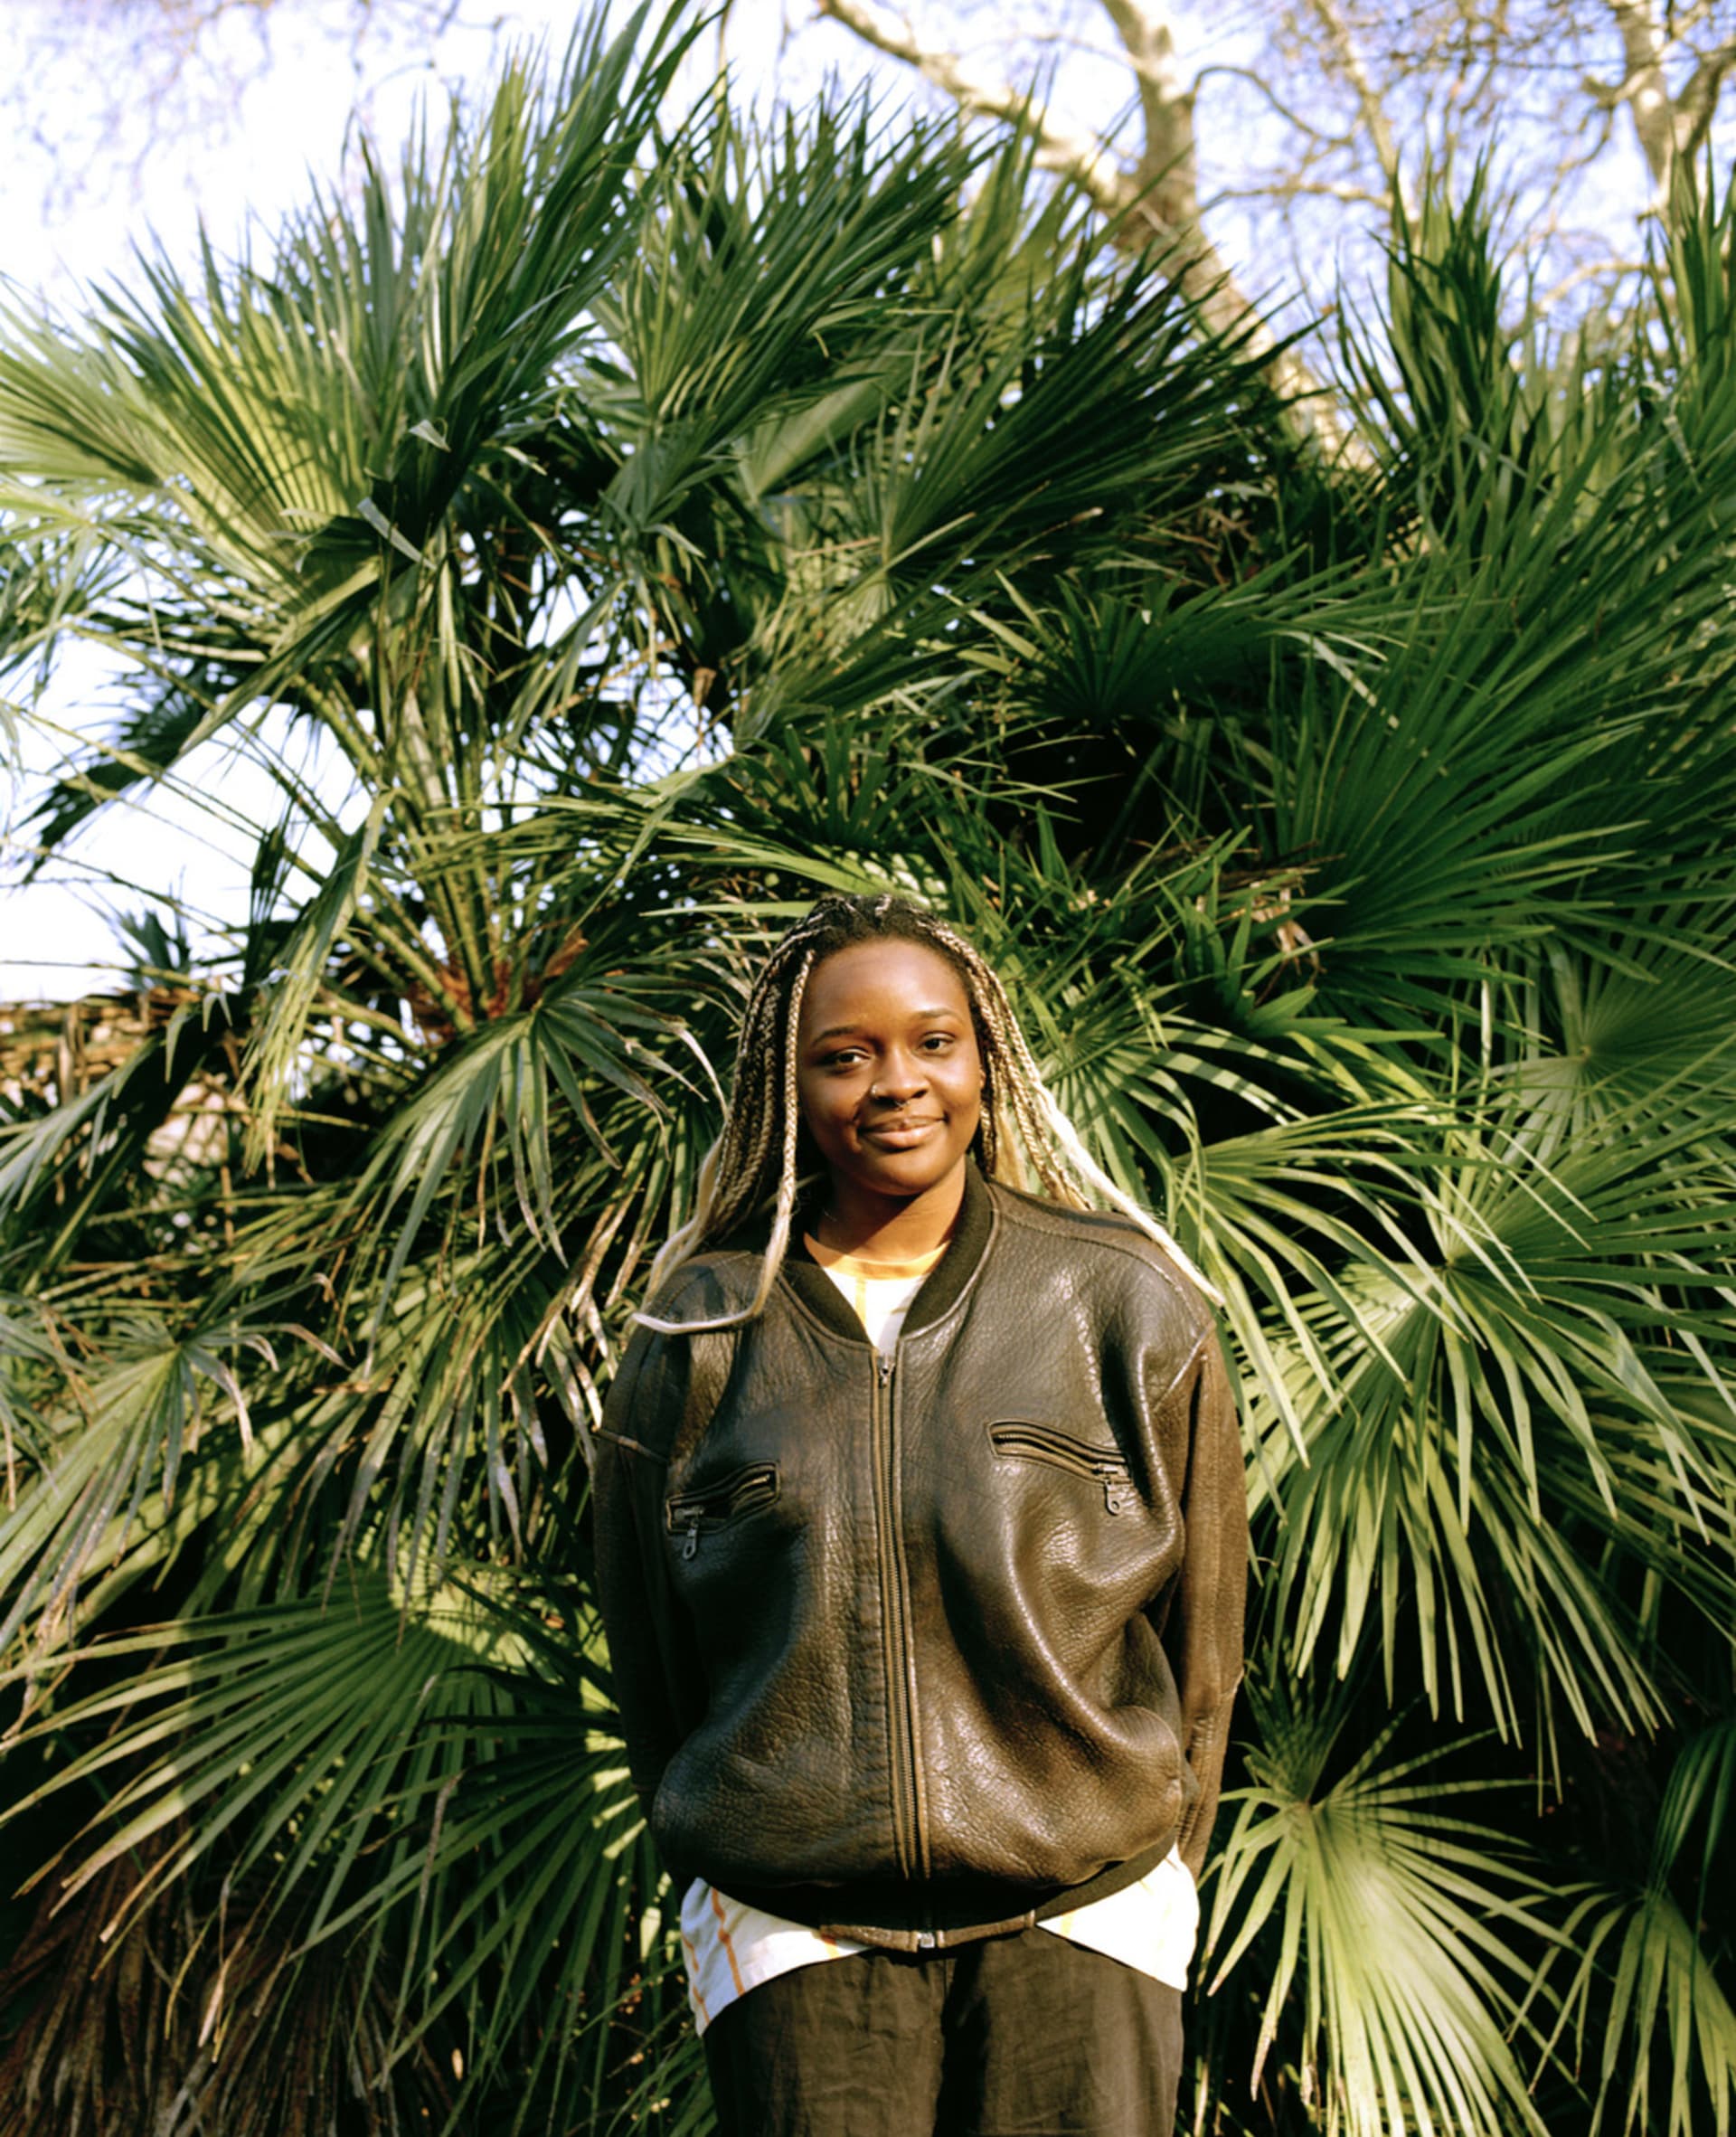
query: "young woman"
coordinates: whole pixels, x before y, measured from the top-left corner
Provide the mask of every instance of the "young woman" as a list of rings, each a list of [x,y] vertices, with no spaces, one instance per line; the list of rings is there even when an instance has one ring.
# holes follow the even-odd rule
[[[1202,1282],[1156,1225],[1114,1189],[1048,1096],[997,978],[958,932],[910,903],[826,898],[774,949],[749,999],[726,1126],[700,1175],[697,1211],[666,1246],[597,1435],[596,1514],[600,1593],[633,1777],[681,1903],[690,1988],[725,2137],[995,2137],[1003,2132],[1167,2137],[1181,2063],[1180,2002],[1241,1650],[1247,1519],[1238,1425]]]

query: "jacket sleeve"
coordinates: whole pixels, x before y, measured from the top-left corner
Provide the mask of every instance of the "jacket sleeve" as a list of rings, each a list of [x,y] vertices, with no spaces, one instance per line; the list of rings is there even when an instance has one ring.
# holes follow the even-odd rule
[[[1215,1328],[1209,1328],[1185,1372],[1165,1395],[1165,1404],[1184,1405],[1185,1414],[1174,1420],[1187,1449],[1182,1503],[1185,1538],[1182,1568],[1162,1632],[1180,1699],[1183,1752],[1194,1784],[1178,1839],[1179,1852],[1197,1882],[1212,1829],[1235,1693],[1242,1674],[1249,1533],[1244,1464],[1238,1415]]]
[[[683,1403],[686,1346],[642,1329],[637,1331],[611,1385],[596,1438],[593,1509],[598,1596],[609,1649],[611,1679],[632,1779],[648,1822],[664,1771],[703,1710],[699,1664],[685,1609],[673,1592],[661,1538],[665,1464],[656,1449],[666,1443],[665,1404]]]

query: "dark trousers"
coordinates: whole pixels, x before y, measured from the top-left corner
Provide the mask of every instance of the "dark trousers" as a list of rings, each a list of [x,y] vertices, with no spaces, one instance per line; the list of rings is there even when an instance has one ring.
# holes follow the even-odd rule
[[[806,1966],[756,1987],[712,2022],[703,2041],[723,2137],[1172,2137],[1182,2048],[1180,1993],[1111,1959],[1035,1927],[928,1956],[871,1953]]]

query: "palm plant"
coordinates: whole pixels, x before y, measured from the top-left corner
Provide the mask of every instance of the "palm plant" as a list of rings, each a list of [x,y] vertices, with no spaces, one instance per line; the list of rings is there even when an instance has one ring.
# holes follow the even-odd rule
[[[1334,465],[1297,440],[1251,349],[1200,324],[1156,260],[1129,263],[1014,139],[980,145],[835,99],[760,135],[717,99],[667,118],[685,21],[582,33],[558,73],[512,66],[487,106],[286,226],[269,261],[163,262],[71,322],[14,313],[0,337],[0,633],[24,720],[45,660],[76,637],[127,666],[126,717],[39,802],[33,835],[49,858],[122,792],[186,780],[223,737],[270,769],[281,809],[258,827],[249,907],[222,935],[150,934],[135,1037],[99,1075],[12,1078],[0,1149],[8,1803],[31,1886],[11,1914],[0,2129],[704,2129],[663,1892],[627,1787],[590,1591],[584,1440],[650,1253],[686,1196],[745,980],[767,932],[825,885],[912,887],[965,919],[1015,980],[1064,1096],[1127,1185],[1160,1205],[1224,1292],[1245,1397],[1260,1579],[1239,1779],[1219,1830],[1188,2110],[1201,2132],[1723,2131],[1736,2071],[1728,1934],[1707,1899],[1728,1868],[1733,1576],[1729,1208],[1736,1115],[1726,822],[1736,213],[1709,197],[1681,216],[1648,312],[1573,352],[1511,347],[1479,191],[1399,232],[1386,326],[1356,343],[1357,453]]]

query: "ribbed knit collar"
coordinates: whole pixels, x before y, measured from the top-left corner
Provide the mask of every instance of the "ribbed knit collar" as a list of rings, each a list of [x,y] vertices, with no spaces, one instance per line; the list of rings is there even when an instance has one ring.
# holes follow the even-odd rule
[[[993,1197],[975,1162],[966,1162],[965,1190],[958,1223],[944,1255],[924,1281],[910,1307],[901,1332],[905,1339],[939,1320],[957,1301],[977,1270],[991,1234],[995,1216]],[[863,1344],[866,1339],[860,1321],[836,1286],[807,1252],[798,1218],[785,1262],[782,1276],[813,1316],[843,1338]]]

